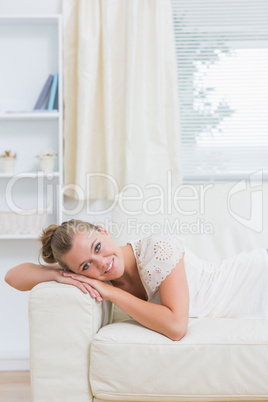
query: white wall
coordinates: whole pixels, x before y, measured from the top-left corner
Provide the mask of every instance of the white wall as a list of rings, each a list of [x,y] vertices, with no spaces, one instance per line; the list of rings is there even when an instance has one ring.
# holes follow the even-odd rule
[[[4,281],[4,277],[7,270],[13,266],[24,261],[37,261],[37,253],[39,245],[31,241],[23,240],[16,240],[10,241],[4,240],[0,240],[0,254],[1,258],[0,269],[0,370],[21,370],[29,368],[28,311],[28,292],[18,292],[7,285]],[[0,15],[50,15],[62,13],[62,0],[0,0]]]

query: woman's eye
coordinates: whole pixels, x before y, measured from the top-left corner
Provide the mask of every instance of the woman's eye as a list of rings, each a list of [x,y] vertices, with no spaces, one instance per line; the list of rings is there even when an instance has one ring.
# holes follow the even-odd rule
[[[99,243],[98,243],[95,248],[95,252],[99,252],[100,248],[101,248],[101,244]]]
[[[84,271],[90,267],[90,263],[86,263],[86,265],[85,263],[82,270]]]

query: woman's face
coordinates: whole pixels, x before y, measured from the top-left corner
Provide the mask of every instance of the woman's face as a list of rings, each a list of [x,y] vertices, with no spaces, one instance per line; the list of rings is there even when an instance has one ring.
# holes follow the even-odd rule
[[[63,257],[64,262],[73,272],[95,279],[103,281],[111,281],[120,278],[124,272],[124,261],[123,254],[120,247],[115,244],[107,234],[93,230],[93,231],[82,233],[78,233],[74,235],[73,244],[72,248]]]

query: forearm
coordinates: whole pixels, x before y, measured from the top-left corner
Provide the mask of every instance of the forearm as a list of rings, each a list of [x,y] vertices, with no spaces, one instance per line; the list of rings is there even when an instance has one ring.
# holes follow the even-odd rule
[[[121,289],[113,287],[110,292],[109,299],[111,301],[119,308],[141,324],[174,340],[179,340],[185,335],[187,328],[187,323],[179,320],[177,315],[169,308],[163,305],[154,304],[140,299]]]
[[[21,291],[26,291],[30,290],[39,283],[43,282],[56,280],[56,279],[59,274],[59,269],[55,266],[43,266],[31,263],[23,263],[13,268],[8,271],[5,277],[5,281],[11,286]]]

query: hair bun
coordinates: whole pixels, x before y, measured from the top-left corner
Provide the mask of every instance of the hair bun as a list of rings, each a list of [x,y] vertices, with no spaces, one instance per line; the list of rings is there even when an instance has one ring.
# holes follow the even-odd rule
[[[45,262],[48,263],[53,263],[57,262],[54,256],[52,248],[52,239],[55,233],[59,226],[55,224],[50,224],[47,228],[43,230],[42,234],[39,239],[42,243],[42,247],[40,251],[40,255]]]

